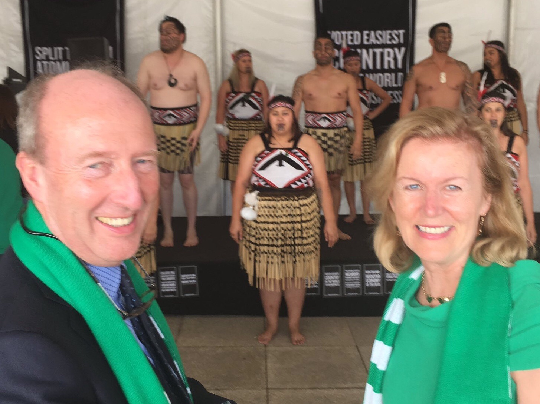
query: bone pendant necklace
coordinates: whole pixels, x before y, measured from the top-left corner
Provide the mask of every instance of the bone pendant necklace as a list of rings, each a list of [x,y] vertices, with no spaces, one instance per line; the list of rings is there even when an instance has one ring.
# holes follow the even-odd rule
[[[447,81],[445,70],[444,72],[442,68],[439,67],[439,66],[432,57],[433,62],[439,71],[440,71],[439,76],[439,82],[445,84]],[[446,64],[446,60],[445,60],[443,65],[443,69],[444,68]]]
[[[442,71],[441,70],[439,77],[440,84],[441,83],[446,83],[446,73]]]

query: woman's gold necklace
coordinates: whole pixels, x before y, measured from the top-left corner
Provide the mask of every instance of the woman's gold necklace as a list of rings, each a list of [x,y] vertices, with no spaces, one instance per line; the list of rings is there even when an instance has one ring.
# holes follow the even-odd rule
[[[443,303],[449,302],[454,299],[454,296],[448,297],[435,297],[428,294],[424,287],[425,281],[425,273],[426,272],[422,273],[422,277],[421,288],[424,295],[429,304],[430,303],[434,300],[436,300],[441,304],[445,304]]]

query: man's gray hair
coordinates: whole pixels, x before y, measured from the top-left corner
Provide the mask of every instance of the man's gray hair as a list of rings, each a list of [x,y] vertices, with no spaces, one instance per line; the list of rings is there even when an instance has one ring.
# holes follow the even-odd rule
[[[31,81],[22,95],[20,99],[20,105],[19,114],[17,118],[17,125],[19,144],[19,150],[25,152],[43,162],[44,139],[40,132],[39,108],[42,100],[45,95],[49,82],[60,74],[42,74]],[[115,79],[124,85],[130,90],[146,105],[145,99],[135,84],[126,78],[122,70],[112,63],[99,60],[82,63],[72,70],[90,70],[98,72]]]

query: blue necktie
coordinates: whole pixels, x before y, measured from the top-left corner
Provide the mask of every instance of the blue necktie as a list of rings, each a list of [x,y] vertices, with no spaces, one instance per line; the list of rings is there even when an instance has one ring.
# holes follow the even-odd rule
[[[121,273],[121,266],[109,267],[102,267],[96,266],[86,263],[87,268],[92,272],[108,295],[118,307],[124,308],[123,298],[120,291]],[[151,360],[148,356],[148,353],[146,348],[137,337],[130,319],[125,320],[125,322],[128,327],[136,338],[139,345],[147,357]]]
[[[169,398],[173,404],[191,403],[187,390],[182,378],[179,370],[159,332],[147,312],[145,312],[140,315],[129,320],[135,334],[144,347],[156,374]],[[126,269],[122,266],[121,273],[120,290],[124,303],[124,309],[129,313],[141,306],[143,303],[136,292]]]

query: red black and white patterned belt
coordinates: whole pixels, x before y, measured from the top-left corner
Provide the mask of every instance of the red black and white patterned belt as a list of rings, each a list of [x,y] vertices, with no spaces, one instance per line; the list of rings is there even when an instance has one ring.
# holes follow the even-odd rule
[[[195,104],[190,106],[175,108],[163,108],[151,107],[151,117],[154,124],[161,125],[168,125],[175,126],[189,124],[193,123],[197,121],[198,113],[198,106],[199,105]]]
[[[318,112],[306,111],[305,114],[305,127],[314,128],[342,128],[347,126],[347,115],[346,111],[337,112],[329,113],[322,113]]]

